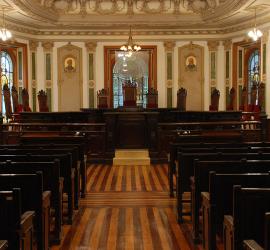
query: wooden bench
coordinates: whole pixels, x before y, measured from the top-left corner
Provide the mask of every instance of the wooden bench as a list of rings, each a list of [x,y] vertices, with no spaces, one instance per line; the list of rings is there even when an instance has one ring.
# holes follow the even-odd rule
[[[3,174],[7,173],[10,174],[21,174],[36,173],[37,171],[41,171],[43,176],[43,186],[44,190],[48,190],[51,191],[51,208],[54,209],[54,226],[52,238],[49,242],[59,244],[61,240],[62,232],[62,209],[63,181],[63,177],[60,178],[60,164],[58,159],[53,162],[12,162],[9,160],[6,162],[0,162],[0,173]]]
[[[232,210],[233,188],[234,185],[240,185],[243,187],[270,187],[270,173],[261,173],[230,174],[216,174],[216,172],[211,171],[209,174],[209,192],[202,192],[202,203],[203,225],[203,246],[205,249],[214,250],[216,249],[216,234],[222,237],[223,224],[224,214],[232,214]],[[239,169],[234,171],[241,173],[241,169],[245,171],[245,169],[238,168],[236,164],[235,168]],[[252,169],[256,173],[256,167]],[[257,170],[259,173],[261,168],[257,168]],[[268,168],[270,172],[270,167],[268,167]]]
[[[67,193],[68,201],[67,199],[68,207],[68,221],[67,219],[68,224],[72,224],[73,219],[74,207],[74,181],[75,171],[71,166],[71,158],[66,155],[35,155],[29,154],[27,155],[0,155],[0,162],[4,162],[8,160],[19,162],[44,162],[53,161],[57,159],[59,160],[60,166],[60,176],[64,178],[63,187],[63,192]]]
[[[49,247],[49,237],[50,199],[51,191],[43,191],[43,180],[41,171],[34,174],[0,174],[0,190],[9,190],[15,187],[21,189],[22,212],[31,211],[35,211],[34,226],[34,232],[36,233],[37,245],[37,250],[47,250]]]
[[[13,188],[12,191],[0,191],[0,205],[1,209],[0,218],[0,250],[9,249],[33,249],[34,245],[33,238],[33,227],[34,211],[26,211],[23,213],[21,213],[21,190],[18,188]],[[2,239],[6,239],[5,241]]]
[[[192,228],[192,232],[194,241],[198,242],[200,238],[199,235],[199,217],[201,205],[201,192],[208,191],[209,183],[208,175],[210,171],[215,171],[219,173],[239,173],[257,172],[257,168],[261,172],[266,172],[270,171],[269,167],[268,167],[270,159],[270,154],[260,154],[248,153],[246,154],[220,154],[217,158],[213,155],[206,156],[202,157],[198,157],[198,160],[195,160],[193,168],[194,170],[194,177],[190,178],[191,182],[191,196]],[[247,164],[246,160],[253,160],[248,163]]]
[[[268,211],[265,215],[265,225],[264,236],[265,241],[264,244],[264,248],[261,247],[256,241],[252,240],[244,240],[244,250],[270,250],[270,236],[269,238],[270,230],[270,214]]]
[[[241,186],[234,186],[233,197],[233,211],[232,215],[224,215],[224,250],[243,250],[243,241],[247,239],[253,239],[260,245],[264,245],[265,240],[264,235],[264,218],[266,212],[270,211],[270,188],[241,188]]]

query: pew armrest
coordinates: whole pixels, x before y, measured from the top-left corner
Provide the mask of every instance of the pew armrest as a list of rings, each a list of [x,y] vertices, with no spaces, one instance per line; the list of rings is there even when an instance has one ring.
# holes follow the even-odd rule
[[[35,212],[33,211],[26,211],[26,212],[22,214],[20,224],[20,229],[19,233],[20,237],[20,244],[23,250],[24,249],[33,249],[34,243],[35,240],[36,242],[36,239],[33,239],[34,235],[33,230],[34,232],[33,226],[33,222],[35,214]]]
[[[215,243],[212,243],[212,239],[210,233],[209,233],[212,226],[213,226],[211,221],[210,212],[210,197],[209,192],[203,192],[201,193],[202,201],[202,212],[203,220],[202,231],[203,229],[202,236],[204,250],[205,249],[215,249]],[[212,248],[209,247],[212,245],[214,245],[214,247]]]
[[[33,228],[33,221],[35,212],[33,211],[26,211],[26,212],[22,214],[20,224],[20,231],[21,229],[20,233],[21,235],[25,235],[25,233],[29,231],[29,229]]]
[[[233,217],[229,215],[225,215],[224,217],[223,230],[224,248],[224,250],[234,250],[234,226]]]
[[[46,208],[50,206],[50,203],[51,191],[44,191],[43,194],[43,198],[42,196],[43,202],[43,208]]]
[[[244,250],[263,250],[263,249],[256,241],[252,240],[244,240],[243,244],[244,246]]]

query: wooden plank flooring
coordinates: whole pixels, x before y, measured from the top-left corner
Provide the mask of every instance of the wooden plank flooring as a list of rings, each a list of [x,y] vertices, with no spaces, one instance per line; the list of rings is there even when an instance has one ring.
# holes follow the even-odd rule
[[[97,249],[118,250],[127,249],[164,250],[177,249],[181,250],[198,249],[203,249],[199,246],[195,246],[191,243],[190,232],[190,225],[187,223],[180,227],[177,223],[175,210],[176,206],[176,199],[169,198],[168,191],[167,168],[165,164],[147,166],[120,166],[98,165],[90,165],[87,171],[88,181],[86,198],[81,200],[79,208],[72,226],[64,225],[64,236],[60,246],[52,246],[52,250],[93,250]]]

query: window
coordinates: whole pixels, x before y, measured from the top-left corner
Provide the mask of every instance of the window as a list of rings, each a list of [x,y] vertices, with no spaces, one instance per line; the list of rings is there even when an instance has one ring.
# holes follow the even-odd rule
[[[252,102],[251,101],[251,91],[254,83],[259,83],[260,79],[260,66],[259,68],[260,62],[260,58],[259,51],[260,50],[256,49],[251,54],[248,60],[248,103]]]
[[[4,84],[8,84],[10,91],[13,85],[13,63],[9,54],[5,51],[1,51],[0,53],[1,63],[1,91],[3,88]],[[2,98],[2,115],[5,116],[5,109],[4,98]]]

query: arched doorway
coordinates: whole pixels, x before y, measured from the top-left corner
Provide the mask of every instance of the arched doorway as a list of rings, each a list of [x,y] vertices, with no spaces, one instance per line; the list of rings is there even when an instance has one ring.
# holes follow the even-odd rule
[[[115,64],[113,68],[113,107],[116,108],[123,106],[123,85],[129,81],[133,83],[137,86],[137,106],[146,108],[146,95],[148,91],[148,71],[149,73],[148,64],[149,58],[147,52],[138,52],[134,53],[130,56],[126,56],[126,55],[120,52],[116,52],[116,60]]]
[[[114,80],[114,73],[113,73],[115,65],[117,61],[117,54],[122,52],[119,50],[120,46],[105,46],[104,49],[104,87],[105,89],[109,89],[109,107],[113,107],[115,106],[114,102],[119,102],[118,101],[117,97],[115,101],[113,91],[114,91],[114,86],[118,86],[116,88],[120,86],[118,85],[117,84],[117,80]],[[157,46],[143,46],[139,53],[145,53],[146,56],[147,54],[148,60],[147,64],[148,73],[148,77],[143,80],[145,81],[138,81],[141,82],[148,83],[143,86],[148,89],[152,87],[152,88],[157,89]],[[118,91],[119,90],[115,90],[117,93]],[[144,92],[145,94],[145,89]],[[121,92],[120,95],[121,97]]]

